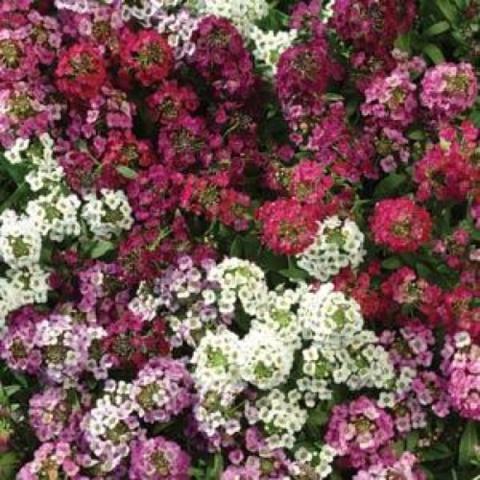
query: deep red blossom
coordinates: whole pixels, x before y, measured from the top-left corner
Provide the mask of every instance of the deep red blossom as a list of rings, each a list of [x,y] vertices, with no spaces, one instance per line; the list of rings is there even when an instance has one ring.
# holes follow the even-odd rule
[[[276,85],[279,99],[285,109],[287,105],[308,104],[311,102],[322,104],[322,96],[325,92],[328,84],[329,79],[332,74],[332,66],[326,45],[322,42],[313,42],[311,43],[292,46],[282,53],[278,62],[276,78]]]
[[[261,233],[263,243],[276,253],[288,255],[294,255],[301,252],[310,245],[318,229],[318,222],[322,214],[322,209],[319,205],[303,204],[296,200],[292,199],[279,199],[279,200],[268,202],[261,206],[257,212],[257,217],[261,224]]]
[[[161,124],[169,124],[175,122],[185,114],[194,112],[199,107],[199,100],[194,90],[188,87],[181,86],[175,81],[168,81],[163,83],[155,93],[148,97],[146,102],[151,114],[153,120]]]
[[[397,36],[408,31],[412,25],[415,18],[416,11],[415,0],[400,1],[396,0],[337,0],[334,5],[334,15],[331,22],[336,31],[343,40],[350,42],[359,50],[364,51],[369,54],[381,57],[389,53]]]
[[[161,157],[161,161],[168,167],[181,171],[185,171],[194,166],[209,166],[213,160],[213,149],[218,147],[221,142],[221,137],[208,131],[205,120],[201,117],[194,117],[185,115],[176,122],[161,129],[159,134],[158,143],[158,151]]]
[[[460,285],[449,292],[445,293],[441,307],[439,309],[440,316],[443,324],[452,332],[459,331],[468,331],[472,337],[476,339],[480,339],[480,307],[475,302],[478,297],[478,290],[464,285]]]
[[[188,175],[185,180],[180,196],[180,204],[182,208],[189,212],[199,215],[206,215],[209,219],[217,218],[220,206],[220,198],[221,186],[213,182],[207,178],[194,175]]]
[[[411,313],[412,309],[416,309],[425,315],[431,325],[436,325],[438,322],[438,308],[442,301],[442,290],[437,286],[418,276],[414,270],[408,267],[402,267],[390,275],[381,285],[381,290],[385,297],[397,304],[401,308],[403,313]]]
[[[180,199],[180,192],[183,182],[183,177],[180,173],[169,170],[162,165],[152,165],[148,170],[139,173],[136,178],[129,183],[127,190],[127,195],[135,217],[138,222],[148,222],[154,220],[160,220],[175,209],[179,205]]]
[[[227,19],[211,16],[207,16],[200,21],[193,38],[196,47],[192,59],[193,65],[204,79],[212,88],[216,96],[229,98],[244,99],[252,93],[252,89],[255,84],[255,78],[253,70],[253,63],[250,55],[244,44],[243,38],[234,26]]]
[[[127,184],[131,179],[122,173],[121,168],[126,167],[134,172],[140,169],[150,167],[155,161],[155,157],[151,145],[148,141],[137,139],[135,135],[128,130],[124,132],[114,130],[109,133],[104,152],[100,160],[101,165],[98,179],[96,183],[98,188],[102,188],[117,189]]]
[[[129,232],[127,237],[119,244],[118,262],[123,268],[122,280],[129,285],[134,285],[143,280],[148,281],[158,277],[165,267],[183,253],[188,253],[191,249],[191,243],[187,226],[182,216],[176,216],[170,224],[164,224],[158,221],[151,222],[147,225],[137,225]]]
[[[170,346],[165,336],[165,324],[161,319],[156,318],[148,322],[144,321],[134,314],[127,310],[120,318],[113,323],[107,326],[107,331],[108,335],[102,342],[102,348],[109,356],[112,360],[114,366],[118,368],[133,367],[138,370],[151,358],[167,355],[170,349]]]
[[[133,33],[129,30],[125,30],[122,35],[121,42],[120,62],[121,64],[120,74],[122,78],[128,81],[134,79],[145,86],[149,86],[165,79],[170,73],[173,67],[173,53],[171,48],[166,39],[154,30],[143,30]]]
[[[105,82],[107,77],[105,63],[98,49],[93,45],[86,43],[79,43],[71,47],[62,53],[59,59],[55,73],[57,88],[64,94],[66,98],[72,102],[79,100],[87,100],[95,96]]]
[[[361,307],[362,313],[365,318],[385,321],[388,317],[389,308],[392,304],[383,294],[380,289],[375,288],[374,283],[374,274],[371,267],[366,271],[356,273],[348,268],[342,270],[333,280],[336,289],[343,292],[357,301]]]
[[[231,227],[237,231],[243,231],[248,229],[252,214],[251,201],[249,196],[231,189],[223,189],[220,196],[219,220],[224,224]]]
[[[430,238],[432,227],[432,221],[429,212],[425,209],[415,204],[414,201],[407,197],[401,197],[399,198],[382,200],[375,205],[374,213],[370,220],[370,225],[375,243],[379,245],[387,247],[396,252],[412,252],[428,242]]]
[[[324,200],[329,191],[332,187],[334,182],[332,177],[326,175],[323,167],[318,163],[306,160],[297,164],[292,170],[289,188],[291,195],[298,200],[308,203],[315,203]]]

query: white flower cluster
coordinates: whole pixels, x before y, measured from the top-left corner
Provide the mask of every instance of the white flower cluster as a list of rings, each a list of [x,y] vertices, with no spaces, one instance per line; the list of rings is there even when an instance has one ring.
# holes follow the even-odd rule
[[[298,257],[298,265],[305,270],[313,277],[321,281],[326,281],[333,276],[339,273],[341,269],[350,266],[355,269],[361,264],[365,255],[364,244],[364,236],[356,224],[356,223],[348,219],[342,220],[337,216],[332,216],[323,221],[320,225],[313,243],[303,252]]]
[[[129,400],[132,396],[132,385],[122,381],[117,383],[110,380],[106,385],[105,389],[107,393],[97,401],[95,406],[83,418],[80,426],[85,434],[85,438],[91,451],[98,460],[98,467],[104,472],[109,472],[113,470],[121,463],[122,459],[128,456],[130,451],[129,446],[131,439],[135,436],[139,425],[138,420],[134,415],[134,403]]]
[[[133,224],[132,210],[124,192],[120,190],[118,191],[102,189],[99,198],[94,194],[90,194],[85,197],[85,203],[82,209],[81,215],[94,235],[101,238],[110,238],[121,233],[122,230],[129,230]]]
[[[30,139],[19,138],[10,149],[5,152],[5,158],[13,165],[21,165],[28,170],[25,180],[33,192],[38,192],[44,189],[49,189],[54,188],[59,185],[63,178],[64,174],[62,167],[58,164],[54,156],[54,144],[53,140],[48,133],[43,133],[38,138]]]
[[[220,329],[215,332],[208,331],[199,344],[192,357],[192,363],[195,367],[193,377],[197,385],[197,389],[200,393],[217,392],[222,395],[222,403],[228,404],[232,401],[236,394],[243,390],[244,384],[240,376],[239,368],[240,360],[240,341],[236,334],[226,329]]]
[[[249,37],[253,41],[254,45],[253,55],[258,63],[265,68],[265,73],[272,78],[276,73],[278,61],[282,53],[292,45],[296,38],[298,33],[293,29],[286,31],[265,31],[254,25],[251,26],[249,33]]]
[[[305,290],[304,286],[299,286],[296,290],[288,289],[268,292],[267,301],[258,307],[255,317],[252,323],[252,328],[258,328],[262,327],[275,333],[286,343],[295,348],[300,348],[301,339],[302,325],[296,313],[296,308],[301,297]]]
[[[219,311],[223,314],[234,314],[238,298],[245,312],[250,315],[254,315],[260,306],[267,302],[268,290],[263,270],[253,263],[246,260],[242,260],[237,258],[227,258],[215,267],[210,270],[208,277],[209,281],[215,282],[221,286],[219,294],[218,305]]]
[[[286,381],[288,377],[293,364],[294,354],[294,350],[291,345],[286,343],[274,332],[265,327],[252,328],[246,336],[242,339],[240,349],[240,374],[243,379],[248,382],[263,390],[268,390],[278,386]]]
[[[303,364],[302,369],[305,376],[297,381],[298,387],[304,394],[306,404],[311,407],[315,406],[317,399],[325,400],[331,397],[329,386],[332,382],[336,384],[345,384],[353,391],[365,388],[373,388],[382,389],[389,388],[393,383],[395,376],[395,372],[387,351],[379,343],[379,339],[373,331],[362,330],[353,337],[349,337],[343,342],[315,342],[309,347],[303,350]]]
[[[301,396],[298,391],[293,390],[286,394],[276,389],[274,389],[253,404],[246,403],[245,415],[251,424],[262,423],[266,433],[266,441],[270,449],[285,448],[292,448],[296,440],[296,434],[301,431],[307,420],[307,410],[303,409],[300,405]]]
[[[3,262],[7,263],[10,267],[15,268],[30,267],[38,263],[40,258],[42,243],[42,238],[39,230],[36,226],[33,219],[27,216],[19,216],[12,210],[6,210],[0,218],[0,256]]]
[[[21,268],[9,269],[5,272],[5,276],[0,279],[0,331],[7,315],[11,312],[22,306],[34,303],[46,303],[48,294],[50,273],[42,269],[39,265],[36,264],[29,267]]]
[[[230,20],[239,30],[244,36],[248,36],[250,29],[253,24],[267,15],[269,11],[269,3],[265,0],[198,0],[197,10],[204,15],[214,15],[220,17],[224,17]]]
[[[295,475],[302,479],[305,474],[305,478],[314,478],[320,480],[328,477],[332,472],[332,464],[338,453],[329,445],[327,444],[318,449],[309,449],[305,447],[300,447],[295,453],[296,466],[293,466]],[[316,477],[311,477],[313,473]]]
[[[128,306],[129,310],[138,316],[144,321],[152,321],[156,316],[158,308],[161,304],[159,297],[154,296],[146,282],[142,281],[139,285],[135,297],[130,301]]]
[[[79,236],[81,232],[81,227],[78,218],[78,213],[81,203],[78,197],[74,194],[63,194],[58,188],[47,195],[42,195],[36,199],[29,202],[26,209],[27,214],[43,237],[48,237],[54,241],[61,241],[68,236]]]
[[[364,322],[360,307],[354,299],[348,298],[340,291],[333,291],[333,284],[324,284],[317,290],[312,290],[308,292],[303,296],[298,309],[298,315],[303,325],[303,333],[305,338],[321,342],[334,339],[348,339],[352,337],[362,330]]]
[[[280,286],[273,290],[268,289],[264,271],[251,262],[235,258],[227,258],[218,264],[211,264],[203,270],[196,268],[190,259],[185,259],[178,268],[170,271],[158,284],[159,309],[166,308],[177,323],[175,329],[187,329],[197,337],[196,347],[192,357],[193,376],[200,399],[194,411],[201,430],[211,437],[221,431],[232,434],[239,430],[242,417],[238,410],[244,405],[246,419],[253,424],[259,424],[266,433],[269,448],[285,447],[290,449],[295,444],[296,434],[303,427],[308,409],[313,408],[321,401],[330,400],[334,384],[344,384],[352,390],[367,388],[391,391],[394,384],[394,369],[389,356],[374,332],[363,329],[364,322],[360,307],[356,301],[335,290],[331,282],[312,288],[300,282],[295,289]],[[324,456],[310,459],[320,478],[324,478],[333,457],[327,451]],[[210,310],[213,316],[210,323],[200,320],[198,305]],[[253,386],[263,394],[255,402],[248,394]],[[239,336],[230,329],[231,325],[239,326],[243,336]],[[282,393],[286,386],[290,387],[297,384],[288,394]],[[168,318],[169,326],[175,325],[172,318]]]
[[[0,277],[0,329],[2,328],[7,315],[21,306],[35,302],[41,303],[46,302],[49,288],[48,279],[50,274],[43,270],[39,264],[42,246],[42,239],[41,234],[31,217],[24,215],[18,216],[13,210],[7,210],[0,216],[0,260],[9,266],[3,277]]]
[[[192,357],[192,362],[195,367],[193,377],[200,397],[194,409],[194,415],[199,424],[199,428],[208,435],[214,435],[218,429],[223,429],[230,435],[240,430],[240,415],[232,407],[237,396],[246,387],[239,374],[239,339],[234,333],[226,329],[220,329],[216,332],[207,332],[200,342]]]
[[[192,34],[196,31],[199,20],[193,16],[186,10],[180,10],[179,12],[170,14],[161,13],[157,18],[157,30],[166,37],[169,44],[172,48],[177,61],[192,56],[195,51],[195,45],[192,39]]]

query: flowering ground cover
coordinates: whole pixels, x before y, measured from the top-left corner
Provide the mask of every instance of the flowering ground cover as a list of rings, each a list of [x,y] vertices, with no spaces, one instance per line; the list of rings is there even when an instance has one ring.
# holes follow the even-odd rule
[[[0,0],[0,480],[473,480],[480,475],[480,0]]]

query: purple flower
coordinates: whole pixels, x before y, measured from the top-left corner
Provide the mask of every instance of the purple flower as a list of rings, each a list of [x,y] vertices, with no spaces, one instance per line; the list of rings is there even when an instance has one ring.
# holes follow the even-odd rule
[[[333,409],[325,439],[327,443],[337,451],[340,456],[345,456],[350,464],[357,468],[366,466],[378,457],[379,451],[385,447],[394,435],[393,422],[391,416],[382,409],[372,400],[367,397],[363,396],[347,404],[336,405]]]
[[[139,439],[132,442],[131,447],[131,464],[129,472],[129,480],[189,480],[190,458],[177,444],[162,437],[156,437],[149,439]]]
[[[165,423],[178,415],[192,404],[194,398],[192,393],[193,381],[183,363],[172,359],[159,357],[151,361],[141,369],[133,385],[132,395],[135,402],[135,409],[141,418],[150,423],[158,422]]]

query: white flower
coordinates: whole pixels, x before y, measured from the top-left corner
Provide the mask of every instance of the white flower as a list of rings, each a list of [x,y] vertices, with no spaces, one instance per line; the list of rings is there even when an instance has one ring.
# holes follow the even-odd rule
[[[75,194],[63,195],[58,191],[54,191],[46,195],[41,196],[36,199],[29,202],[26,209],[27,213],[40,231],[43,236],[48,236],[55,241],[62,241],[67,236],[78,236],[81,232],[80,224],[78,220],[78,212],[81,202]]]
[[[294,358],[294,351],[291,345],[285,343],[279,335],[264,326],[259,325],[257,328],[252,328],[248,334],[241,340],[240,355],[240,374],[244,380],[251,383],[261,389],[266,390],[272,389],[286,381],[292,367]]]
[[[252,24],[266,16],[269,11],[269,6],[266,0],[199,0],[198,5],[198,9],[202,15],[214,15],[220,17],[224,17],[230,20],[239,30],[246,37]]]
[[[8,210],[2,214],[1,218],[0,235],[0,256],[3,261],[14,268],[29,267],[39,262],[42,244],[41,236],[40,232],[30,217],[26,216],[19,217],[15,212]]]
[[[303,322],[304,328],[304,336],[307,338],[312,338],[320,342],[327,340],[332,341],[340,341],[346,338],[351,338],[363,329],[363,319],[360,307],[354,299],[348,298],[341,292],[337,291],[330,291],[334,288],[329,284],[325,284],[316,292],[310,292],[305,295],[301,301],[298,314]]]
[[[301,396],[294,390],[289,392],[287,395],[278,390],[274,389],[265,396],[259,399],[254,406],[250,406],[247,402],[246,415],[251,423],[261,422],[266,433],[266,442],[270,449],[285,448],[292,448],[296,440],[296,436],[302,429],[307,419],[307,411],[299,406],[299,400]]]
[[[297,35],[297,31],[293,29],[288,31],[266,31],[262,30],[253,24],[249,31],[249,37],[254,43],[255,47],[253,51],[253,54],[257,62],[265,66],[267,75],[272,76],[276,73],[277,65],[279,59],[282,53],[290,47],[294,41]]]
[[[216,392],[220,394],[222,399],[222,403],[229,404],[239,392],[243,390],[244,384],[239,374],[239,360],[240,342],[237,336],[232,332],[226,329],[220,329],[216,332],[208,331],[202,339],[193,354],[191,361],[195,368],[193,373],[193,377],[196,383],[197,390],[201,392]]]
[[[336,216],[332,216],[323,221],[320,226],[313,243],[303,252],[298,257],[298,265],[315,278],[321,281],[326,281],[333,276],[339,273],[340,269],[350,266],[355,269],[360,265],[363,260],[365,253],[363,246],[364,242],[364,236],[356,224],[356,223],[348,219],[342,221]]]
[[[265,274],[258,266],[251,262],[233,257],[234,258],[227,258],[211,269],[208,273],[208,280],[212,282],[216,282],[220,287],[218,303],[220,313],[230,314],[234,312],[237,298],[239,299],[242,306],[247,314],[253,315],[266,304],[267,300],[268,290],[265,279]]]
[[[17,269],[9,269],[6,273],[6,280],[9,284],[9,288],[16,292],[11,300],[13,304],[17,305],[16,309],[24,305],[32,303],[42,303],[46,302],[49,289],[50,289],[49,282],[50,273],[44,270],[38,265],[33,265],[27,268]]]
[[[299,477],[308,472],[315,472],[315,478],[319,480],[329,477],[332,472],[332,464],[337,454],[335,450],[330,445],[324,445],[320,449],[310,450],[305,447],[301,447],[295,451],[296,469],[296,473]]]
[[[38,192],[44,189],[47,190],[57,186],[62,180],[64,176],[63,168],[57,165],[43,167],[42,166],[29,172],[25,177],[25,181],[29,184],[30,188],[33,192]]]
[[[35,167],[47,169],[58,165],[54,157],[54,142],[48,133],[43,133],[38,138],[30,139],[18,138],[10,149],[6,150],[4,154],[5,158],[12,164],[23,164],[30,167]]]
[[[155,297],[151,292],[147,286],[146,282],[141,282],[138,288],[136,296],[131,300],[128,306],[129,310],[131,311],[140,317],[145,321],[152,321],[155,317],[157,313],[157,310],[161,303],[159,298]]]
[[[192,40],[192,34],[196,31],[198,23],[198,19],[194,17],[185,10],[182,10],[176,13],[168,15],[162,12],[156,20],[157,22],[157,30],[166,37],[169,44],[174,51],[176,60],[180,60],[186,57],[192,56],[195,51],[195,44]]]
[[[257,325],[263,325],[266,329],[276,333],[285,343],[290,345],[294,348],[298,348],[301,342],[300,337],[302,325],[297,316],[295,309],[301,295],[301,288],[295,290],[287,289],[283,291],[272,291],[268,292],[267,300],[256,312],[256,319],[252,323],[252,329]]]
[[[101,189],[101,198],[97,198],[93,193],[85,197],[86,203],[82,209],[81,216],[86,222],[93,234],[99,237],[111,238],[113,236],[120,234],[122,230],[129,230],[133,224],[132,211],[124,191],[116,191],[105,189]]]

